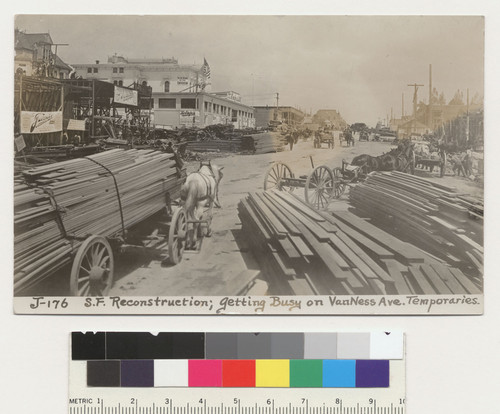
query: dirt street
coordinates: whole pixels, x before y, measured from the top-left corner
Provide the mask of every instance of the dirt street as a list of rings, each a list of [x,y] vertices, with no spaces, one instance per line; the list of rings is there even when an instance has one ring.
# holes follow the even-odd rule
[[[355,147],[340,147],[338,142],[333,150],[325,148],[314,150],[312,141],[300,142],[290,151],[288,145],[284,152],[256,155],[231,155],[214,159],[213,163],[224,167],[224,176],[220,189],[220,198],[223,208],[215,209],[212,226],[213,234],[211,238],[205,238],[200,253],[185,253],[182,262],[176,266],[162,265],[161,261],[147,259],[138,255],[118,256],[116,260],[117,266],[114,285],[109,295],[158,295],[162,296],[179,295],[230,295],[241,288],[241,284],[258,266],[248,249],[237,212],[237,203],[247,192],[262,190],[265,172],[276,161],[282,161],[289,165],[296,176],[308,175],[312,170],[309,156],[313,156],[315,166],[324,164],[332,168],[341,166],[343,158],[349,161],[356,155],[364,153],[378,155],[388,151],[391,147],[390,143],[368,142],[356,142]],[[477,187],[463,178],[445,177],[436,179],[449,185],[460,185],[463,191],[477,194]],[[347,207],[347,190],[340,200],[333,201],[330,208],[343,209]],[[189,163],[188,173],[197,170],[199,163]],[[296,194],[303,197],[304,189],[295,189]]]

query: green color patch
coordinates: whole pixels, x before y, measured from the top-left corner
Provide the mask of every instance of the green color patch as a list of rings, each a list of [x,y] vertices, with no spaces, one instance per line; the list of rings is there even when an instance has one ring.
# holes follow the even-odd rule
[[[290,360],[290,387],[322,387],[323,361],[321,360]]]

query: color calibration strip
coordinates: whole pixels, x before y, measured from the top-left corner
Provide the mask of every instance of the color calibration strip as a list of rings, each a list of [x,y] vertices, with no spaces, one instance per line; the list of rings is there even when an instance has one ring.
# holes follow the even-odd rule
[[[72,336],[72,361],[86,361],[87,387],[258,387],[289,388],[300,387],[323,388],[364,388],[389,387],[389,359],[403,359],[403,333],[188,333],[108,332],[86,333],[74,332]]]
[[[87,387],[257,387],[280,388],[370,388],[389,387],[389,360],[313,360],[307,359],[295,360],[273,359],[243,360],[206,360],[99,360],[87,361]]]
[[[295,360],[306,359],[329,360],[371,360],[382,359],[386,360],[403,358],[403,334],[398,332],[357,333],[195,333],[163,332],[156,334],[145,332],[103,332],[89,333],[73,332],[72,337],[72,360],[140,360],[145,359],[154,360],[165,359],[204,360],[263,360],[276,359]]]

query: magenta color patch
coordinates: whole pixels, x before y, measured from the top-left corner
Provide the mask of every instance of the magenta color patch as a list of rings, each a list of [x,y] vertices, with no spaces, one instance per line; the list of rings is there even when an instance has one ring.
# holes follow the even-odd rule
[[[189,387],[222,387],[222,360],[188,360],[188,383]]]

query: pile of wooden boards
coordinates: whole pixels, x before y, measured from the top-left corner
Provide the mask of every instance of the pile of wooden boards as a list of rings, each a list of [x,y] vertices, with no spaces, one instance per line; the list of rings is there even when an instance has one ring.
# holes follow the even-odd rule
[[[231,139],[218,139],[199,141],[188,141],[187,145],[187,149],[197,152],[240,152],[242,149],[242,137],[235,137]]]
[[[430,180],[399,172],[375,172],[370,174],[364,182],[352,188],[349,196],[350,202],[358,215],[371,219],[372,223],[396,236],[417,246],[465,272],[472,278],[481,279],[483,268],[483,238],[482,201],[461,194],[453,187],[445,186]]]
[[[262,133],[249,135],[243,137],[242,146],[242,150],[246,151],[250,151],[255,154],[262,154],[266,153],[283,151],[285,142],[284,141],[284,137],[280,134],[276,132],[266,132]]]
[[[33,285],[70,262],[73,254],[88,235],[98,235],[109,237],[122,234],[122,224],[126,230],[163,209],[167,202],[167,195],[173,200],[179,196],[180,188],[186,177],[185,169],[178,167],[173,159],[174,155],[150,150],[130,150],[114,149],[83,158],[35,167],[22,172],[22,180],[15,181],[14,196],[14,260],[14,287],[17,292]]]
[[[327,212],[316,211],[292,194],[278,191],[251,193],[237,205],[243,233],[269,284],[269,293],[282,295],[347,294],[438,294],[480,293],[480,288],[458,269],[385,232],[347,211]]]

